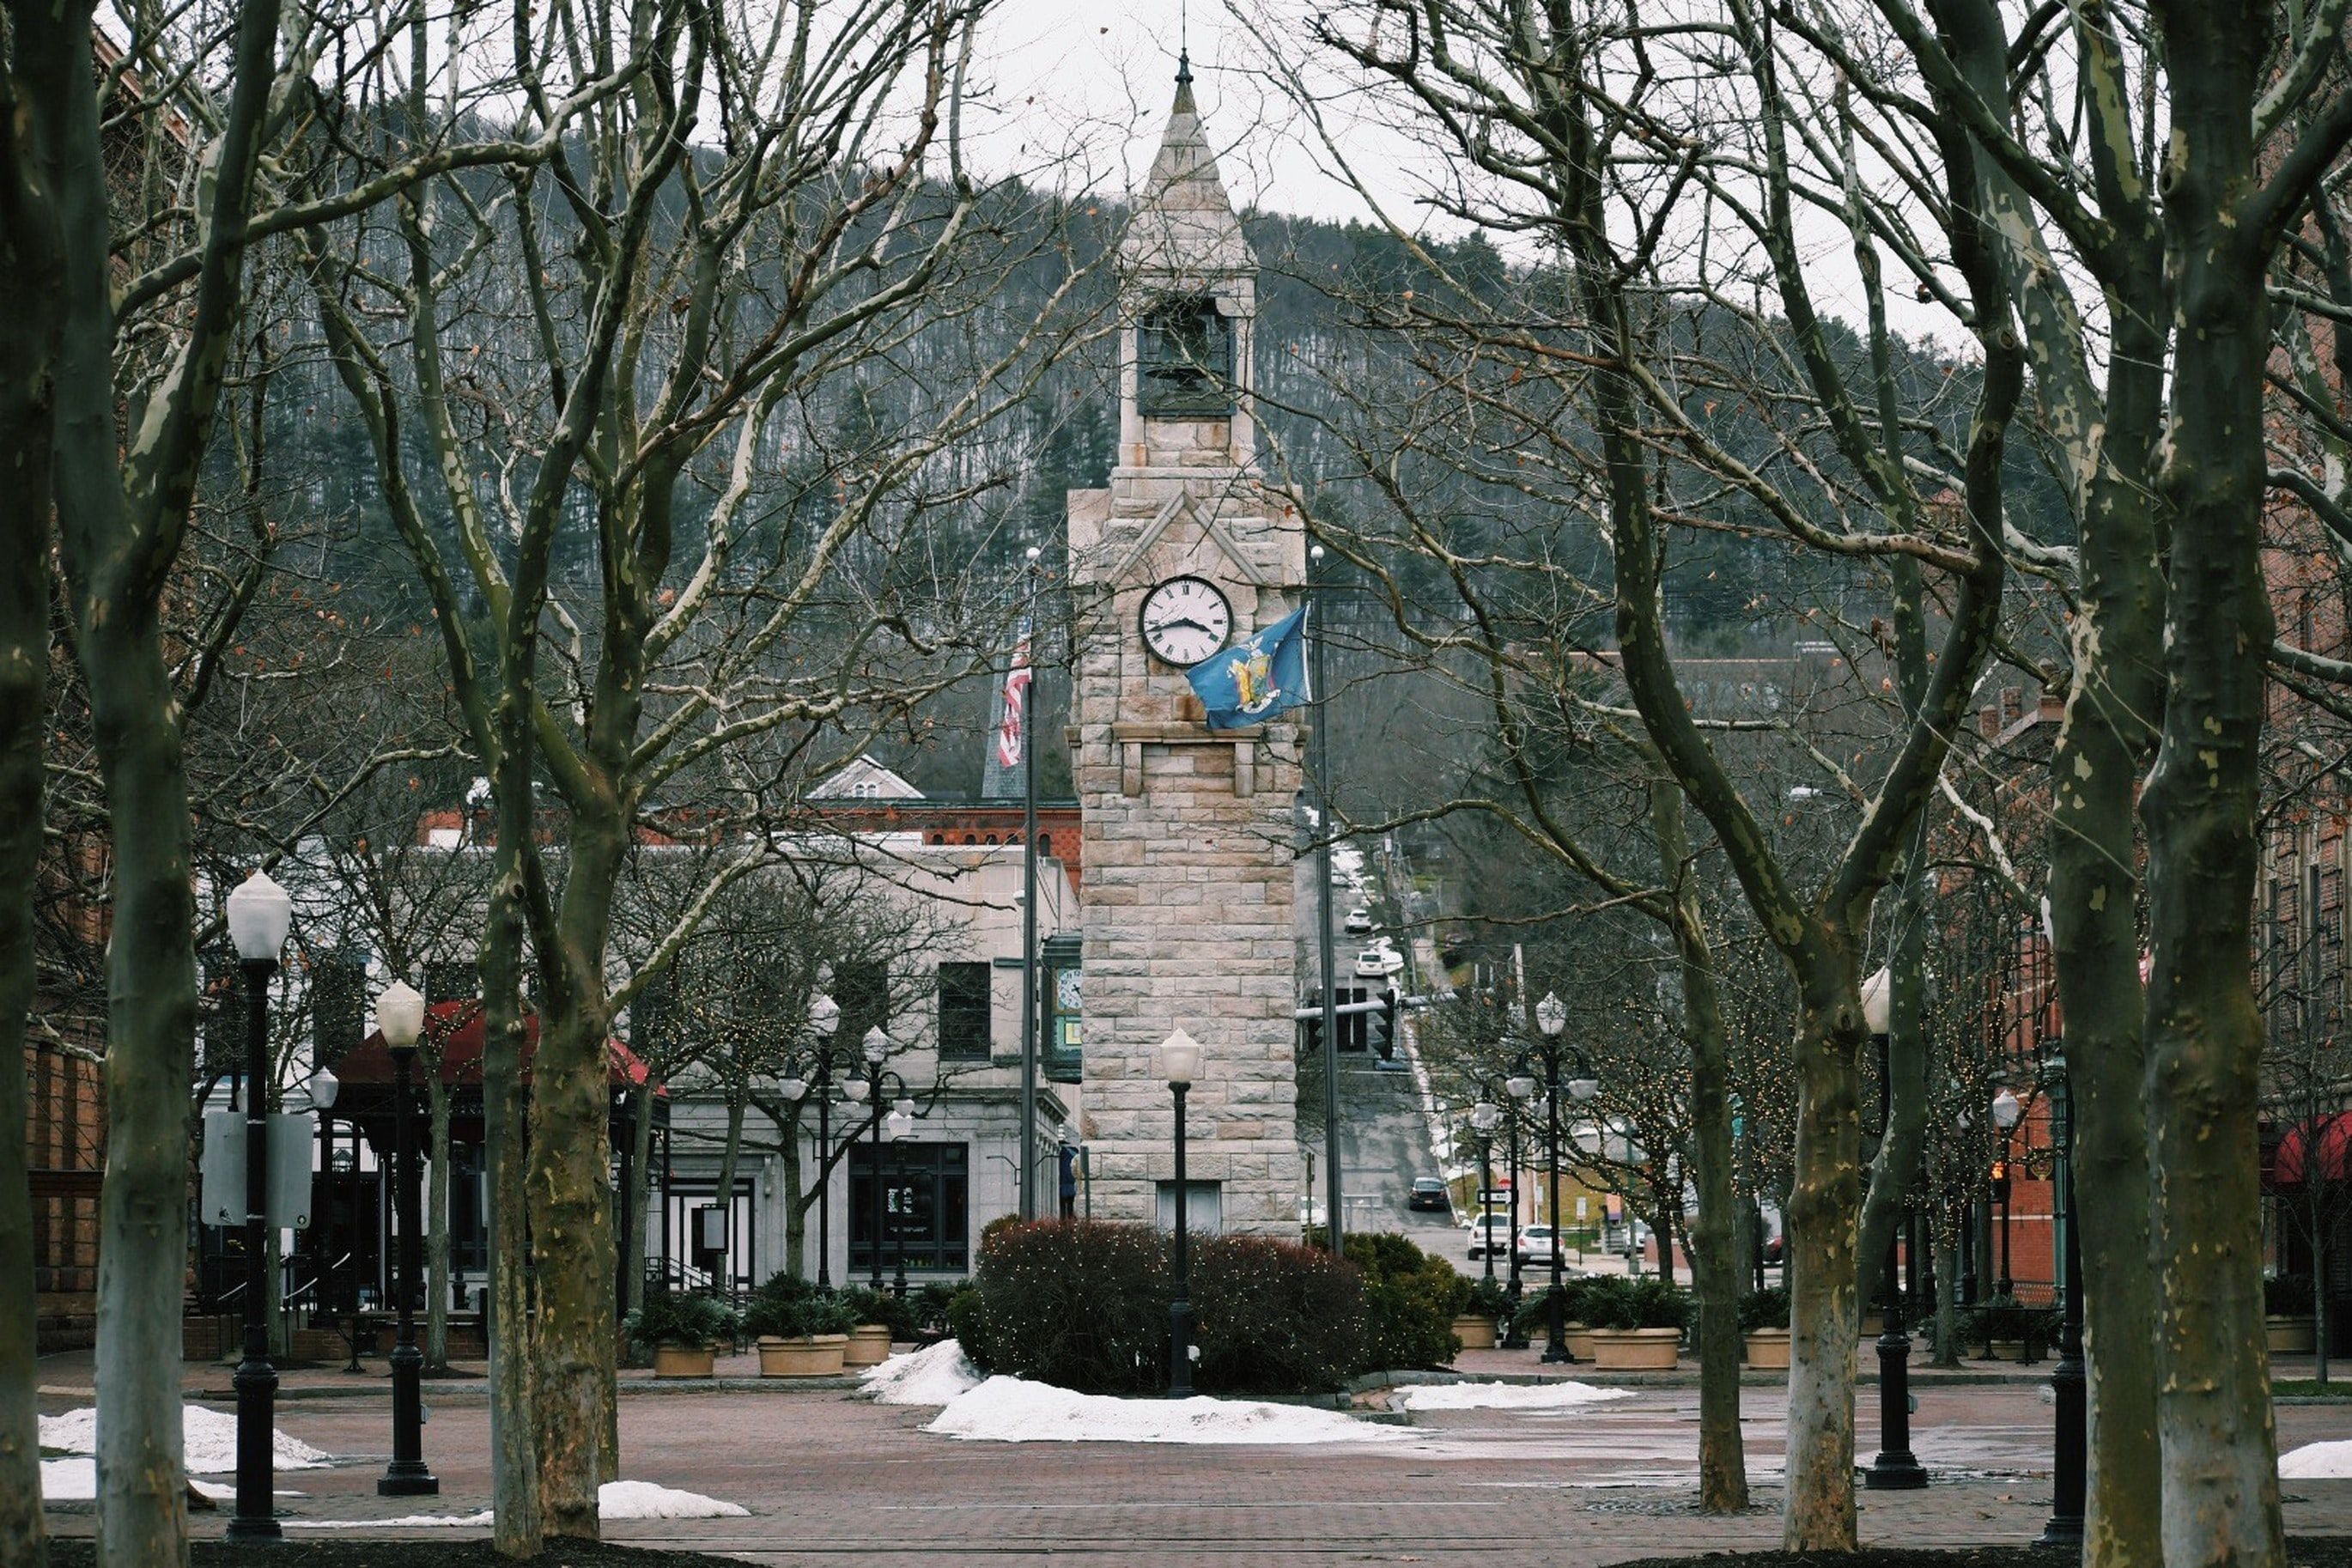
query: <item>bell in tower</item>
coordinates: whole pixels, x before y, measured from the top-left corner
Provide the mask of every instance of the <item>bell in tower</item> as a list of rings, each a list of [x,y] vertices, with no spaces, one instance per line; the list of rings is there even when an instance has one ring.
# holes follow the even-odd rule
[[[1245,469],[1255,463],[1249,405],[1256,262],[1223,187],[1194,101],[1189,59],[1181,64],[1168,127],[1118,253],[1122,310],[1121,467],[1130,468],[1224,466]]]

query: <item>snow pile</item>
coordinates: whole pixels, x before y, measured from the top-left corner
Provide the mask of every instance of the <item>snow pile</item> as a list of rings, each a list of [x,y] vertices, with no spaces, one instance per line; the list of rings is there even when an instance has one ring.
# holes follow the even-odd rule
[[[688,1491],[665,1488],[649,1482],[625,1480],[604,1483],[599,1489],[599,1514],[601,1520],[686,1519],[747,1516],[750,1510],[742,1506]]]
[[[2294,1479],[2352,1479],[2352,1439],[2312,1443],[2281,1456],[2279,1472],[2281,1478]]]
[[[486,1528],[494,1525],[492,1510],[485,1510],[476,1513],[464,1515],[442,1514],[407,1515],[386,1519],[346,1520],[281,1520],[282,1526],[289,1529],[344,1530],[371,1530],[443,1527]]]
[[[1554,1383],[1518,1384],[1488,1382],[1416,1385],[1400,1392],[1391,1402],[1395,1407],[1407,1410],[1479,1409],[1528,1410],[1559,1410],[1632,1397],[1632,1391],[1605,1388],[1573,1381]]]
[[[79,1456],[41,1461],[41,1495],[46,1501],[95,1500],[96,1491],[95,1458]],[[188,1485],[201,1495],[219,1501],[234,1498],[234,1487],[193,1480]]]
[[[925,1430],[965,1439],[1013,1442],[1050,1441],[1107,1441],[1204,1445],[1257,1444],[1376,1443],[1409,1438],[1402,1429],[1371,1426],[1336,1411],[1200,1396],[1179,1401],[1085,1394],[1000,1374],[957,1396]]]
[[[943,1406],[981,1384],[981,1376],[955,1340],[950,1339],[922,1350],[892,1356],[864,1373],[862,1385],[878,1404]]]
[[[195,1474],[233,1472],[236,1464],[236,1415],[192,1405],[184,1407],[184,1443],[185,1469]],[[97,1410],[82,1406],[58,1416],[40,1416],[37,1422],[41,1447],[85,1456],[97,1452]],[[273,1447],[277,1469],[320,1468],[331,1463],[331,1456],[275,1430]]]

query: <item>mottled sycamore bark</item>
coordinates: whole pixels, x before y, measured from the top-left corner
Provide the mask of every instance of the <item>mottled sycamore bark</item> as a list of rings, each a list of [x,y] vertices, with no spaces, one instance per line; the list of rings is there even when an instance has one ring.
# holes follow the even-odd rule
[[[27,1184],[26,1026],[36,990],[35,892],[42,848],[43,742],[50,641],[48,586],[54,375],[58,345],[54,319],[43,313],[0,335],[0,458],[7,471],[0,490],[0,1568],[42,1568],[47,1559],[40,1487],[36,1392],[37,1340],[31,1204]],[[54,223],[47,219],[47,171],[23,78],[0,62],[0,292],[18,300],[54,299],[61,269]]]
[[[1696,873],[1685,826],[1682,789],[1669,777],[1660,775],[1649,781],[1649,811],[1677,955],[1685,1033],[1691,1059],[1692,1152],[1697,1208],[1687,1235],[1698,1321],[1700,1507],[1709,1512],[1737,1512],[1748,1507],[1748,1492],[1739,1421],[1740,1370],[1744,1347],[1738,1321],[1742,1282],[1736,1219],[1738,1205],[1734,1185],[1734,1142],[1725,1026]],[[1669,1213],[1679,1197],[1669,1194]]]

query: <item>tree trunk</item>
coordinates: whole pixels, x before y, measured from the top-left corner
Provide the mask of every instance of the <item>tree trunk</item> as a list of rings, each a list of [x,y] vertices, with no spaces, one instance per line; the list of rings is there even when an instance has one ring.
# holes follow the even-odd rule
[[[1791,1310],[1791,1365],[1787,1421],[1784,1547],[1790,1551],[1853,1551],[1857,1541],[1853,1487],[1855,1351],[1860,1321],[1856,1268],[1857,1223],[1861,1193],[1857,1057],[1862,1029],[1858,996],[1850,974],[1842,997],[1808,989],[1802,1002],[1795,1053],[1799,1102],[1784,1253]]]
[[[717,1200],[723,1213],[728,1215],[728,1238],[731,1250],[737,1240],[733,1233],[733,1198],[741,1147],[746,1102],[742,1092],[731,1089],[728,1097],[728,1120],[717,1188]],[[722,1279],[713,1281],[722,1289],[728,1288],[731,1280]],[[723,1261],[719,1267],[723,1275],[729,1265]]]
[[[448,1363],[449,1321],[452,1294],[450,1215],[452,1180],[449,1093],[440,1076],[437,1060],[427,1060],[425,1077],[428,1105],[430,1150],[425,1203],[426,1301],[425,1363],[426,1371],[446,1372]]]
[[[624,1242],[626,1251],[622,1279],[624,1310],[635,1310],[644,1305],[650,1244],[650,1161],[654,1101],[653,1086],[650,1081],[632,1093],[632,1143],[629,1190],[625,1196],[628,1222]]]
[[[2284,1561],[2263,1318],[2257,1124],[2263,1029],[2249,964],[2266,668],[2274,631],[2262,562],[2260,521],[2265,489],[2263,374],[2270,332],[2262,280],[2269,239],[2242,205],[2257,167],[2251,126],[2272,32],[2268,5],[2158,2],[2172,100],[2165,222],[2179,315],[2171,422],[2159,486],[2173,517],[2165,645],[2169,689],[2158,757],[2145,793],[2152,963],[2147,1002],[2147,1103],[2155,1185],[2150,1239],[2161,1279],[2161,1345],[2167,1366],[2158,1384],[2164,1562],[2249,1568]]]
[[[0,445],[14,467],[5,511],[0,511],[0,1563],[14,1568],[41,1568],[47,1557],[39,1483],[37,1404],[37,1306],[34,1286],[33,1219],[27,1176],[26,1023],[37,988],[34,902],[43,841],[44,728],[50,643],[48,583],[52,388],[57,341],[23,322],[0,337]],[[0,105],[0,230],[11,237],[0,253],[0,276],[13,299],[54,299],[58,269],[55,247],[28,240],[26,208],[37,201],[37,150],[24,143],[16,104]],[[17,84],[0,79],[11,101]]]
[[[1936,1296],[1933,1352],[1927,1364],[1937,1369],[1957,1370],[1961,1366],[1958,1340],[1958,1294],[1957,1280],[1959,1270],[1959,1252],[1957,1228],[1938,1224],[1935,1228]]]
[[[486,1031],[483,1079],[486,1180],[488,1190],[490,1436],[495,1547],[507,1557],[526,1558],[539,1554],[543,1539],[533,1386],[535,1321],[531,1290],[525,1093],[520,1069],[525,1036],[521,973],[532,799],[527,723],[517,721],[511,685],[500,700],[499,731],[509,751],[500,758],[496,783],[497,832],[489,916],[480,953]]]
[[[614,1231],[610,1183],[608,1012],[602,973],[611,893],[625,844],[619,815],[581,809],[573,814],[572,859],[559,917],[561,951],[540,969],[550,981],[531,1091],[533,1225],[541,1317],[535,1351],[542,1505],[549,1534],[581,1539],[598,1538],[597,1491],[607,1474],[606,1436],[615,1391],[617,1338],[613,1310]]]
[[[1724,1020],[1685,826],[1681,788],[1669,777],[1655,773],[1649,783],[1649,805],[1664,883],[1669,893],[1692,1074],[1691,1112],[1697,1211],[1689,1226],[1688,1247],[1698,1313],[1700,1507],[1709,1512],[1738,1512],[1748,1505],[1739,1413],[1741,1261],[1735,1244],[1736,1216],[1742,1209],[1734,1189],[1734,1146]]]

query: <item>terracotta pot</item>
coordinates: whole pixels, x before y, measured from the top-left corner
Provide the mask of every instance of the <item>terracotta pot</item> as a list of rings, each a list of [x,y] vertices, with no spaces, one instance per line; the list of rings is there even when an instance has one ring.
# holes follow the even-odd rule
[[[1990,1358],[1998,1361],[2024,1362],[2025,1344],[2021,1340],[1996,1339],[1990,1340],[1987,1346]]]
[[[1864,1311],[1861,1320],[1860,1335],[1863,1339],[1874,1341],[1885,1332],[1885,1321],[1883,1310],[1873,1308]]]
[[[1563,1339],[1570,1354],[1577,1360],[1590,1362],[1596,1360],[1593,1341],[1594,1331],[1581,1323],[1570,1322],[1563,1325]]]
[[[845,1366],[869,1366],[877,1364],[889,1357],[891,1343],[891,1331],[887,1324],[860,1324],[849,1334],[843,1360]]]
[[[2315,1352],[2315,1315],[2272,1316],[2266,1318],[2267,1348],[2273,1354],[2310,1354]]]
[[[842,1332],[785,1338],[763,1336],[757,1342],[761,1377],[795,1377],[837,1375],[843,1371],[850,1336]]]
[[[1494,1348],[1497,1342],[1496,1324],[1493,1319],[1476,1315],[1462,1315],[1453,1319],[1452,1330],[1465,1351]]]
[[[1760,1328],[1745,1334],[1745,1360],[1749,1367],[1761,1370],[1786,1370],[1791,1366],[1790,1331],[1785,1328]]]
[[[709,1378],[714,1374],[715,1348],[709,1344],[695,1345],[663,1343],[656,1347],[654,1354],[654,1376],[662,1379],[687,1378]]]
[[[1677,1364],[1682,1330],[1670,1328],[1622,1330],[1592,1330],[1590,1334],[1595,1366],[1601,1370],[1648,1370],[1671,1369]]]

